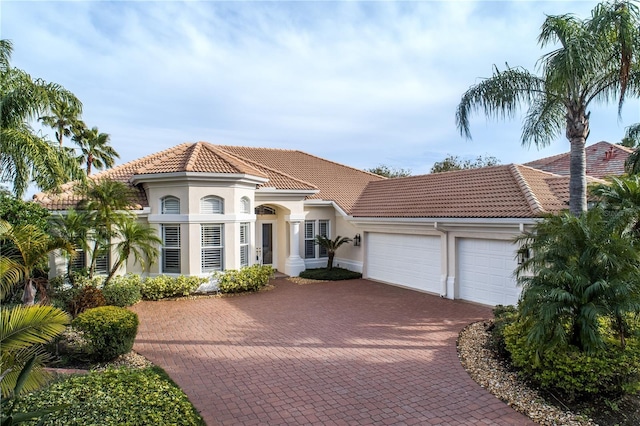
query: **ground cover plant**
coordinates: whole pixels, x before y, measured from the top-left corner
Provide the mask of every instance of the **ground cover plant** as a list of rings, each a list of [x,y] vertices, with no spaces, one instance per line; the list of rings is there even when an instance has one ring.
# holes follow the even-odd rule
[[[362,277],[362,274],[357,272],[351,271],[343,268],[333,267],[332,269],[324,268],[308,269],[300,273],[300,277],[309,279],[322,280],[333,281],[353,279],[357,279]]]
[[[205,425],[203,420],[186,396],[158,366],[142,369],[123,368],[107,370],[103,372],[91,372],[85,375],[78,375],[63,377],[41,390],[28,394],[16,404],[16,409],[26,412],[57,405],[68,404],[67,408],[44,419],[42,425],[81,426],[92,424],[108,425],[141,424]]]

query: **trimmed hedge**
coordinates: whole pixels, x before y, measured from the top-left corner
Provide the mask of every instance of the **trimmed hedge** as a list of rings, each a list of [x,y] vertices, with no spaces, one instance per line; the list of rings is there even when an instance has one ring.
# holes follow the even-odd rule
[[[200,285],[207,282],[208,278],[193,276],[180,276],[174,277],[163,275],[154,277],[150,277],[141,282],[141,290],[142,298],[146,300],[158,300],[166,298],[187,296],[195,292]]]
[[[37,392],[31,393],[18,402],[16,412],[34,411],[55,405],[68,404],[68,407],[45,418],[43,425],[47,426],[122,425],[153,425],[168,424],[184,426],[205,426],[203,420],[181,389],[177,387],[160,367],[151,367],[139,370],[124,368],[108,370],[103,372],[92,372],[86,375],[66,377]]]
[[[215,276],[218,282],[218,290],[222,293],[234,293],[256,291],[267,285],[274,272],[272,266],[260,265],[255,265],[243,268],[239,270],[228,270],[222,273],[217,273]]]
[[[90,357],[94,360],[99,362],[112,360],[118,356],[129,352],[132,348],[137,333],[139,321],[136,313],[127,310],[123,308],[112,306],[104,306],[85,311],[73,320],[72,325],[75,329],[81,331],[90,344]]]
[[[353,279],[358,279],[362,277],[361,273],[356,272],[341,268],[335,267],[331,269],[323,268],[312,269],[308,269],[300,273],[299,276],[303,278],[319,280],[324,280],[333,281]]]

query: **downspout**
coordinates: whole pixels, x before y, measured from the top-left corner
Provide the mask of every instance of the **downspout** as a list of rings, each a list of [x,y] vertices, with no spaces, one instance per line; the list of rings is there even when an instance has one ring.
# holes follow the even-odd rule
[[[443,260],[444,260],[444,268],[442,271],[440,281],[441,284],[440,297],[443,298],[447,297],[447,290],[448,268],[448,232],[443,229],[439,226],[438,222],[434,222],[434,229],[442,235],[441,241],[444,240],[444,244],[441,243],[441,269]],[[442,253],[444,253],[444,259],[442,254]]]

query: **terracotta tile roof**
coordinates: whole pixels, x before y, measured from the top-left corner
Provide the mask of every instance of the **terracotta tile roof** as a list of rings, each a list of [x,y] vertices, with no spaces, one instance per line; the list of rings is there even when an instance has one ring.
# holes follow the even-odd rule
[[[559,211],[568,208],[568,176],[559,176],[524,166],[511,164],[475,169],[400,178],[370,183],[363,192],[352,211],[353,217],[442,218],[532,218]]]
[[[586,147],[586,174],[598,178],[603,178],[609,176],[619,176],[624,174],[624,165],[627,158],[633,149],[603,141],[602,141]],[[527,166],[553,173],[561,175],[569,175],[570,153],[565,153],[533,161],[525,164]]]
[[[204,142],[184,143],[168,149],[124,164],[91,176],[91,180],[108,178],[131,184],[131,178],[135,175],[138,179],[146,174],[156,174],[182,172],[246,174],[269,179],[260,187],[273,187],[284,190],[318,190],[318,193],[309,198],[333,200],[348,212],[364,187],[369,181],[385,179],[375,175],[313,156],[299,151],[278,149],[219,146]],[[50,210],[64,210],[75,206],[81,198],[73,191],[74,183],[65,184],[59,194],[47,193],[36,194],[33,199]],[[148,207],[148,201],[142,188],[135,187],[137,208]]]
[[[369,182],[387,180],[383,177],[324,159],[296,150],[275,149],[232,146],[217,146],[221,149],[243,158],[287,174],[301,180],[313,184],[320,192],[308,198],[335,201],[345,212],[349,213],[363,189]],[[269,187],[269,182],[264,185]]]

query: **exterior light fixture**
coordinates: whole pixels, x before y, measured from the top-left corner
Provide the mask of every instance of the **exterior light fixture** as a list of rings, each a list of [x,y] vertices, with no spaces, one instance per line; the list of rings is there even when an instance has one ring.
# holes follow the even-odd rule
[[[354,244],[354,246],[360,246],[361,242],[361,238],[360,234],[356,234],[353,240]]]
[[[530,254],[528,249],[524,247],[517,251],[517,257],[518,265],[522,265],[524,263],[528,260],[529,260]]]

